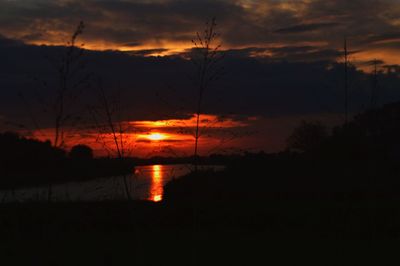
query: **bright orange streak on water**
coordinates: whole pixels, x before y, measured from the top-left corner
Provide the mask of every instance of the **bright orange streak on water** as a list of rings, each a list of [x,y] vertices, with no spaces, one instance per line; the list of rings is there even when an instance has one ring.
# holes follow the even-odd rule
[[[155,201],[153,202],[158,202],[162,200],[163,190],[163,186],[162,182],[163,178],[163,166],[161,165],[153,165],[152,168],[152,181],[150,195],[150,200]]]

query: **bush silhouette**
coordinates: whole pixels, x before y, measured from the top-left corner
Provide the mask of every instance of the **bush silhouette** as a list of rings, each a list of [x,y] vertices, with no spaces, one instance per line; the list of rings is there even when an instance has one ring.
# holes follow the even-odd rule
[[[293,132],[289,137],[287,141],[287,145],[289,150],[293,150],[303,152],[308,152],[313,150],[321,145],[323,141],[327,139],[328,135],[327,130],[325,126],[319,122],[310,122],[302,121],[301,123]]]
[[[81,160],[89,160],[93,159],[93,151],[89,146],[80,144],[79,145],[73,146],[69,153],[69,157],[72,159]]]

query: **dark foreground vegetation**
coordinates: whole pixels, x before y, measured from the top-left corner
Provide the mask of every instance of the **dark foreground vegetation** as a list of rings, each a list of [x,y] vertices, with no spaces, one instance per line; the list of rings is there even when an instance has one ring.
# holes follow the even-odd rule
[[[195,172],[171,182],[165,187],[164,200],[160,203],[143,202],[45,203],[4,204],[0,206],[1,261],[10,261],[6,265],[229,265],[295,265],[303,263],[317,265],[398,265],[397,250],[400,237],[400,172],[398,146],[400,111],[399,105],[394,104],[359,115],[352,122],[334,129],[330,135],[319,123],[304,123],[290,139],[288,151],[277,154],[250,154],[230,162],[224,172]]]
[[[202,201],[191,204],[160,204],[141,202],[87,203],[43,205],[28,204],[22,205],[7,205],[1,207],[1,258],[5,265],[123,265],[127,264],[138,265],[255,265],[264,264],[291,265],[304,262],[314,265],[383,265],[396,265],[391,263],[397,261],[399,222],[399,208],[394,202],[379,201],[373,209],[370,201],[314,201],[281,199],[272,201],[249,200],[208,202]]]
[[[62,183],[72,181],[81,181],[89,179],[104,177],[115,176],[132,173],[134,166],[132,160],[126,159],[93,158],[92,150],[88,147],[83,145],[78,145],[72,148],[69,153],[62,149],[53,147],[49,141],[45,142],[22,137],[15,133],[9,132],[0,134],[0,189],[12,189],[42,185]]]

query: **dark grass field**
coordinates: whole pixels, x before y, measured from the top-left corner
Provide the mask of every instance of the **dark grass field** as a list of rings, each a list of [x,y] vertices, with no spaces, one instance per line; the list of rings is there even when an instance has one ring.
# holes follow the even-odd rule
[[[161,203],[135,202],[48,204],[20,204],[4,205],[0,207],[1,219],[1,258],[9,265],[263,265],[291,265],[303,263],[322,265],[397,265],[398,260],[396,256],[399,245],[400,221],[400,209],[396,203],[383,201],[374,203],[375,208],[371,208],[371,202],[365,201],[339,202],[325,201],[287,201],[279,200],[264,202],[240,201]]]

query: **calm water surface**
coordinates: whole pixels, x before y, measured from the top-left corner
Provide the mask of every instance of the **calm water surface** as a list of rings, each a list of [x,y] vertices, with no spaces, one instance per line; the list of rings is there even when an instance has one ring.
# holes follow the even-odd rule
[[[163,192],[163,188],[166,183],[174,178],[178,178],[190,172],[193,167],[190,165],[150,165],[146,166],[139,166],[135,168],[135,172],[126,177],[129,185],[129,188],[132,198],[136,199],[149,200],[157,202],[162,200]],[[113,200],[126,199],[125,191],[123,183],[123,177],[110,177],[106,178],[101,178],[84,182],[73,182],[52,186],[53,201],[90,201]],[[40,187],[25,189],[21,189],[13,191],[0,191],[0,202],[6,202],[43,201],[47,200],[48,187]],[[202,169],[207,169],[222,170],[224,166],[201,166]]]

